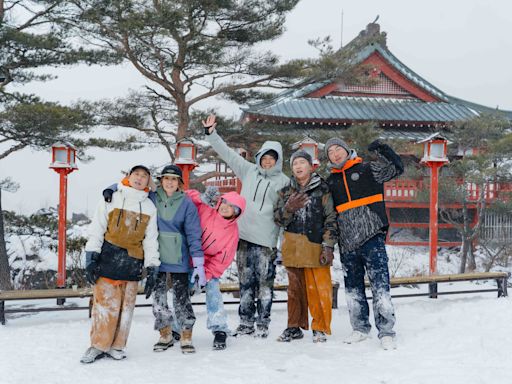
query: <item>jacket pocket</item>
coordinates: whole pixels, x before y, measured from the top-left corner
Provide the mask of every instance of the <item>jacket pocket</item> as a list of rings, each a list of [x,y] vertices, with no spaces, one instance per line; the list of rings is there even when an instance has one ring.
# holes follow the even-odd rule
[[[168,264],[173,264],[182,265],[182,237],[180,233],[164,232],[159,232],[158,240],[159,242],[159,248],[160,258],[161,262]]]

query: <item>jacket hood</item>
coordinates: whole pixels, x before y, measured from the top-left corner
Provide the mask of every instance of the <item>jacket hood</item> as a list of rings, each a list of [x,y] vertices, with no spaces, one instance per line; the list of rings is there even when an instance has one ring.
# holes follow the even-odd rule
[[[348,155],[345,159],[345,160],[338,164],[335,164],[331,162],[329,162],[327,167],[328,167],[329,170],[341,170],[349,160],[353,160],[357,158],[357,153],[354,149],[350,149],[350,153]]]
[[[283,160],[283,154],[282,147],[280,143],[276,141],[266,141],[262,146],[255,156],[256,164],[260,173],[261,174],[267,176],[273,175],[282,172]],[[270,150],[274,151],[278,154],[278,158],[276,162],[275,166],[267,170],[262,168],[260,164],[261,158]]]
[[[122,182],[119,182],[117,186],[118,191],[122,194],[124,198],[131,199],[140,202],[147,198],[148,196],[148,191],[142,190],[138,190],[129,186],[124,185]]]
[[[228,192],[226,193],[221,195],[216,205],[215,209],[218,210],[219,207],[221,203],[222,199],[224,199],[230,204],[239,207],[241,211],[240,215],[239,215],[234,219],[236,220],[243,214],[246,208],[246,201],[244,197],[235,192]]]

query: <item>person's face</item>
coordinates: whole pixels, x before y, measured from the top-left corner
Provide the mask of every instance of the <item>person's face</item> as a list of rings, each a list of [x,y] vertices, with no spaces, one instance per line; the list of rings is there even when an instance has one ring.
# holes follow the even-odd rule
[[[233,207],[229,204],[224,202],[222,202],[219,207],[218,211],[221,216],[225,218],[230,218],[234,216],[235,211]]]
[[[339,164],[345,160],[348,156],[348,152],[342,147],[338,145],[332,145],[328,150],[328,157],[330,162],[334,164]]]
[[[305,180],[310,178],[313,169],[312,168],[311,164],[305,159],[301,157],[298,157],[293,161],[292,166],[292,172],[294,176],[297,180]]]
[[[172,194],[178,190],[179,186],[179,178],[170,176],[162,176],[160,180],[162,187],[168,196],[172,195]]]
[[[143,190],[148,186],[149,180],[150,175],[145,171],[141,169],[136,169],[135,171],[130,174],[128,179],[129,181],[130,186],[138,190]]]
[[[262,168],[265,169],[270,169],[275,166],[276,162],[276,161],[273,156],[266,154],[262,156],[260,163]]]

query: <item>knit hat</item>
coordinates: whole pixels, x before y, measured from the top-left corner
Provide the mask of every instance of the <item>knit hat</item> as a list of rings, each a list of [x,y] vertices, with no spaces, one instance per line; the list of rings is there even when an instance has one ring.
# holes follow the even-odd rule
[[[159,176],[159,178],[166,176],[174,177],[179,178],[183,183],[182,171],[179,167],[173,164],[164,167],[161,172]]]
[[[329,148],[334,145],[336,145],[340,146],[344,149],[346,150],[347,154],[351,154],[351,150],[347,143],[343,140],[339,138],[335,137],[334,138],[330,138],[326,143],[324,148],[327,159],[329,159],[328,152]]]
[[[139,169],[144,171],[149,175],[151,175],[151,173],[149,169],[146,166],[142,165],[136,165],[130,169],[129,174],[130,175],[137,170],[139,170]]]
[[[311,155],[304,150],[303,149],[299,149],[291,155],[290,160],[290,166],[294,166],[293,165],[294,160],[298,158],[302,158],[306,159],[311,166],[313,165],[313,160]]]

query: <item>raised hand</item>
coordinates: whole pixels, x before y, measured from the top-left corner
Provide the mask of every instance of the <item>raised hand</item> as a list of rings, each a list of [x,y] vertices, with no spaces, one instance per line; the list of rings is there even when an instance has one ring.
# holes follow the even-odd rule
[[[217,124],[216,122],[216,118],[215,114],[211,114],[207,117],[206,122],[204,119],[202,122],[205,132],[206,135],[210,135],[215,129]]]

